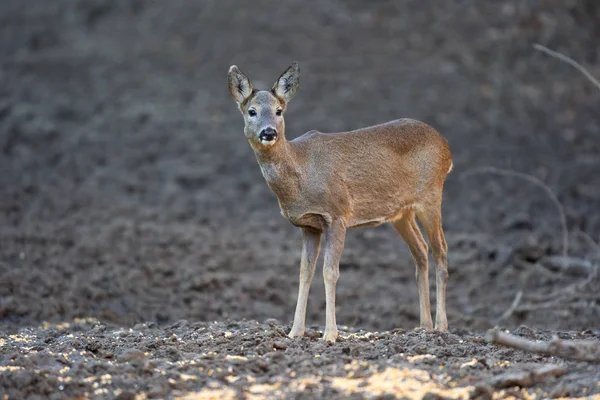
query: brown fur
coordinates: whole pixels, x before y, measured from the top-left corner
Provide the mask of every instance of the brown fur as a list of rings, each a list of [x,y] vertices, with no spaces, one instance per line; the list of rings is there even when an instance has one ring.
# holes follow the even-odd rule
[[[335,322],[335,287],[339,274],[339,265],[346,229],[379,225],[389,221],[407,243],[417,266],[416,275],[419,290],[421,326],[432,329],[427,272],[427,245],[416,223],[415,216],[419,218],[430,241],[436,265],[437,305],[436,328],[447,329],[445,306],[445,290],[447,278],[447,248],[441,224],[442,189],[447,173],[453,168],[448,142],[430,126],[414,120],[403,119],[344,133],[325,133],[311,131],[291,141],[286,140],[283,117],[275,117],[274,110],[285,107],[297,89],[299,70],[295,63],[276,82],[271,92],[250,90],[248,97],[241,97],[232,83],[247,79],[236,66],[230,69],[230,92],[239,105],[246,122],[245,131],[268,185],[278,199],[282,215],[295,225],[303,229],[303,250],[298,301],[291,337],[303,335],[308,292],[319,251],[321,234],[326,235],[324,277],[326,286],[327,316],[324,340],[336,341],[337,329]],[[276,128],[278,135],[276,141],[264,143],[258,137],[264,127]],[[247,115],[249,109],[256,110],[258,115],[254,118]]]

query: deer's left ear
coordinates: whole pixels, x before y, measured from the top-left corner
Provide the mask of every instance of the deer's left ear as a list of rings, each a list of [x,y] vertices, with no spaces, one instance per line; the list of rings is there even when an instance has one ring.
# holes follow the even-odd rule
[[[294,62],[277,80],[274,84],[272,90],[274,94],[278,97],[282,99],[287,103],[293,98],[299,85],[299,76],[300,72],[299,67],[297,62]]]

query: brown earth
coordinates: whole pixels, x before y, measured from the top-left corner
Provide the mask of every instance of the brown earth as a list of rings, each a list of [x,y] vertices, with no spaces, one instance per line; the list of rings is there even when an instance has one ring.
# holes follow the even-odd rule
[[[495,390],[505,396],[585,395],[600,392],[598,365],[559,360],[491,346],[481,340],[485,330],[497,324],[521,335],[547,339],[556,334],[572,339],[600,337],[600,283],[595,273],[600,256],[600,91],[574,68],[531,48],[538,42],[578,60],[600,78],[600,8],[596,1],[363,1],[275,2],[202,1],[146,2],[135,0],[28,1],[5,0],[0,3],[0,371],[0,392],[12,398],[112,398],[119,392],[164,398],[210,388],[220,396],[278,396],[276,386],[287,387],[285,397],[348,398],[348,389],[358,384],[356,397],[413,396],[381,382],[386,380],[417,387],[416,395],[458,396]],[[234,62],[252,77],[256,86],[267,87],[294,59],[300,62],[303,83],[287,112],[287,134],[291,138],[311,129],[326,131],[348,130],[402,117],[424,120],[448,137],[455,165],[445,187],[444,224],[450,249],[448,298],[449,334],[412,330],[419,323],[413,260],[397,234],[388,226],[350,231],[341,263],[337,316],[346,331],[389,332],[351,338],[331,346],[316,340],[324,322],[324,288],[317,274],[307,310],[311,336],[294,342],[282,336],[293,316],[298,278],[301,233],[282,218],[242,132],[242,121],[226,89],[226,71]],[[548,363],[564,365],[568,373],[531,386],[528,393],[496,387],[495,375],[538,368]],[[489,166],[526,173],[539,179],[557,196],[568,227],[568,249],[564,249],[561,213],[543,188],[523,178],[478,172]],[[523,298],[508,318],[501,318],[520,290]],[[570,255],[566,269],[552,257]]]
[[[398,329],[384,332],[351,331],[345,328],[341,339],[335,345],[323,342],[319,331],[310,328],[305,337],[295,340],[286,337],[290,325],[283,326],[273,319],[262,323],[251,321],[189,323],[186,319],[160,329],[155,323],[138,324],[131,328],[114,328],[90,319],[56,325],[48,324],[35,328],[25,328],[18,333],[4,338],[1,354],[7,360],[0,369],[0,385],[9,398],[114,398],[125,399],[164,398],[194,399],[349,398],[408,398],[412,399],[473,398],[539,398],[600,395],[600,370],[597,364],[566,362],[552,358],[488,345],[479,335],[456,329],[449,332]],[[548,340],[554,333],[520,327],[514,333],[533,339]],[[558,333],[564,339],[600,339],[600,334],[588,331]],[[535,374],[548,366],[552,368],[549,374]]]

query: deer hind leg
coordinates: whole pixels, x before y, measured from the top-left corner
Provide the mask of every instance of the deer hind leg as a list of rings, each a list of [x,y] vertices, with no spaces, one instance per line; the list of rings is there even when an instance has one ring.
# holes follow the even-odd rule
[[[291,330],[288,336],[293,338],[304,335],[305,329],[305,321],[308,296],[311,283],[314,275],[316,264],[320,249],[321,233],[303,229],[302,244],[303,242],[302,251],[300,273],[298,296],[293,325]]]
[[[441,201],[431,204],[425,205],[423,209],[418,212],[417,215],[428,237],[432,249],[432,253],[436,264],[436,329],[443,330],[447,330],[448,326],[446,312],[446,286],[448,278],[447,253],[448,249],[444,234],[442,227]]]
[[[414,213],[412,212],[391,223],[395,229],[401,236],[408,246],[416,265],[416,273],[415,273],[419,294],[420,316],[420,326],[427,329],[433,329],[433,324],[431,316],[428,271],[428,247],[420,231],[415,219]]]

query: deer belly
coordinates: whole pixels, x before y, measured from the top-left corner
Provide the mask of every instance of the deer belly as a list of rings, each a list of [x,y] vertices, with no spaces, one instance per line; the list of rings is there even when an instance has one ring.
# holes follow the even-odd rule
[[[379,218],[378,218],[363,220],[351,220],[350,223],[349,228],[356,228],[371,227],[380,225],[388,221],[388,219],[383,217]]]
[[[414,209],[413,205],[407,205],[399,208],[386,210],[379,210],[382,212],[375,215],[366,216],[369,213],[363,213],[366,215],[359,215],[354,217],[350,219],[349,224],[349,228],[357,228],[377,226],[385,223],[403,218],[407,211]]]

